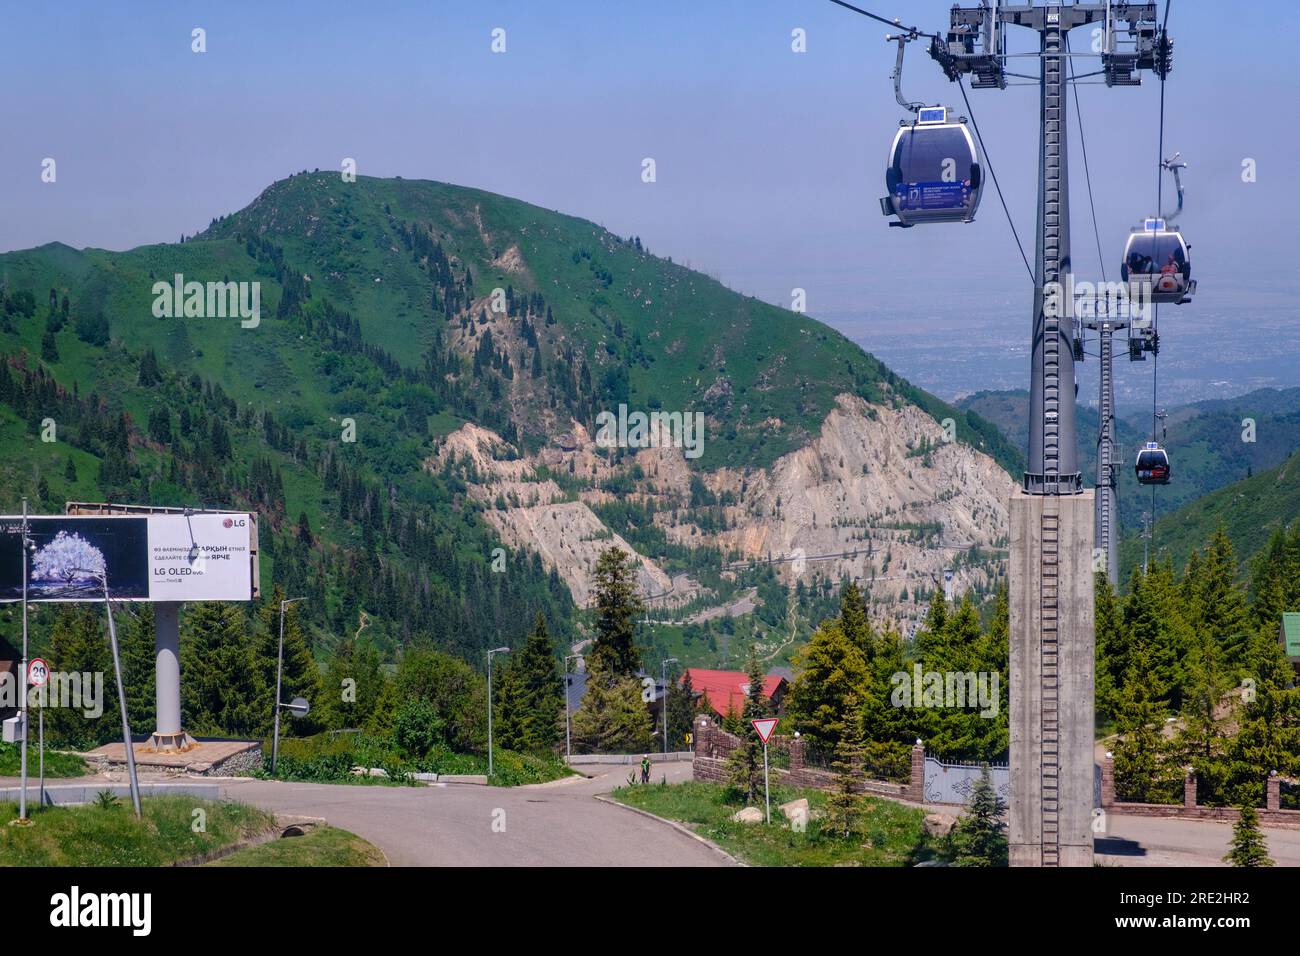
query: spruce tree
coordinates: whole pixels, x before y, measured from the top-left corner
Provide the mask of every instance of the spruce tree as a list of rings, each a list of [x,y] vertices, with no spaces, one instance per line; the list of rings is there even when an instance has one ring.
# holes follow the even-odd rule
[[[666,698],[668,733],[668,745],[670,750],[688,750],[687,738],[693,731],[695,712],[694,690],[689,668],[683,674],[680,680],[670,681]]]
[[[121,642],[120,647],[122,659],[124,688],[128,707],[129,722],[133,733],[151,732],[155,729],[156,711],[156,676],[155,617],[153,605],[147,601],[135,605],[133,612],[123,613],[115,608],[115,622]]]
[[[851,580],[845,582],[841,590],[840,611],[839,617],[844,634],[862,653],[865,659],[869,664],[873,646],[874,635],[861,592],[856,584]]]
[[[750,646],[746,667],[747,683],[742,726],[739,733],[740,741],[728,759],[729,785],[739,793],[746,803],[755,802],[763,791],[763,754],[764,746],[751,721],[769,716],[770,709],[763,693],[764,675],[754,646]]]
[[[191,733],[221,736],[246,736],[264,734],[270,726],[267,692],[245,633],[243,607],[237,604],[224,602],[199,602],[188,605],[182,633],[182,706],[185,726]]]
[[[601,681],[609,685],[636,676],[641,668],[640,653],[635,642],[636,618],[644,609],[636,589],[634,559],[619,548],[611,547],[601,552],[595,571],[596,636],[586,660],[593,680]]]
[[[870,677],[864,655],[858,646],[846,636],[838,619],[827,619],[814,633],[807,644],[796,653],[794,658],[797,674],[788,694],[786,704],[787,715],[816,753],[831,755],[846,729],[847,704],[850,698],[863,699],[869,691]]]
[[[1151,672],[1150,659],[1144,645],[1138,645],[1133,654],[1118,698],[1116,724],[1119,735],[1113,748],[1116,796],[1121,801],[1156,802],[1162,780],[1162,757],[1165,747],[1161,732],[1165,711],[1158,701],[1162,689]]]
[[[498,710],[503,729],[502,746],[508,749],[539,753],[552,750],[558,741],[563,698],[563,687],[557,669],[554,648],[542,614],[538,611],[533,628],[524,644],[504,670]]]
[[[951,839],[955,852],[953,863],[957,866],[976,867],[1008,866],[1008,844],[1001,818],[1002,807],[992,783],[989,767],[984,765],[973,792],[969,810],[953,829]]]
[[[866,810],[865,801],[859,790],[859,781],[863,774],[866,747],[862,729],[862,720],[856,695],[851,695],[846,704],[845,729],[836,745],[832,767],[835,773],[833,788],[826,798],[826,822],[822,830],[838,839],[847,839],[859,833]]]
[[[102,604],[60,604],[55,611],[48,654],[50,670],[79,675],[82,685],[82,707],[49,706],[46,712],[46,727],[50,744],[81,750],[91,749],[121,735],[116,689],[105,614]],[[97,701],[93,699],[96,690],[102,688],[102,697]],[[97,689],[94,675],[99,675],[102,682]]]
[[[1230,852],[1222,859],[1231,866],[1253,868],[1274,866],[1274,861],[1269,857],[1266,839],[1260,828],[1258,813],[1254,807],[1248,804],[1240,807],[1238,820],[1234,824]]]

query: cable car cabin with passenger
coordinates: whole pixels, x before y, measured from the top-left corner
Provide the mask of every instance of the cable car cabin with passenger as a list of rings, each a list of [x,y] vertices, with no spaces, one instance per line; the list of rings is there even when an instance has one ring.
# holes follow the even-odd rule
[[[1169,458],[1166,451],[1155,442],[1147,442],[1139,452],[1135,464],[1136,477],[1139,483],[1144,485],[1161,484],[1168,484],[1170,480],[1170,467]]]
[[[1180,304],[1189,302],[1196,289],[1196,282],[1190,278],[1190,248],[1176,227],[1168,228],[1164,219],[1147,219],[1141,228],[1135,229],[1130,233],[1125,249],[1121,272],[1124,282],[1141,287],[1143,297],[1149,292],[1149,301],[1157,303]]]
[[[923,107],[918,110],[915,122],[902,122],[891,147],[886,176],[888,195],[881,200],[882,214],[898,218],[891,226],[910,227],[919,223],[971,222],[980,201],[982,175],[976,146],[963,117],[949,122],[946,107]]]

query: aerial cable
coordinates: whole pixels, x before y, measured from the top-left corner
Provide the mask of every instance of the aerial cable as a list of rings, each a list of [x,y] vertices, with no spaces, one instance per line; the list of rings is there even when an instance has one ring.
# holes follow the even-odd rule
[[[1073,85],[1073,89],[1076,109],[1075,113],[1078,126],[1092,221],[1103,283],[1106,283],[1106,274],[1105,259],[1102,251],[1093,195],[1083,121],[1077,85]],[[1074,79],[1073,61],[1068,59],[1068,68],[1071,79]],[[1069,52],[1069,42],[1067,33],[1065,40],[1066,51]]]
[[[1156,215],[1160,214],[1163,198],[1163,175],[1166,168],[1164,153],[1165,93],[1167,70],[1162,70],[1160,76],[1160,102],[1159,117]],[[1154,337],[1152,403],[1152,442],[1157,441],[1158,403],[1158,363],[1159,359],[1158,314],[1159,303],[1153,302],[1152,332]],[[1159,43],[1163,46],[1167,41],[1167,26],[1172,0],[1166,0]],[[1154,537],[1157,504],[1156,486],[1152,485],[1152,506],[1150,530],[1151,541]],[[1179,187],[1179,212],[1182,207],[1182,191],[1180,182]]]
[[[897,18],[891,19],[883,17],[865,10],[841,0],[830,0],[833,3],[886,25],[904,30],[910,34],[935,39],[942,39],[936,34],[925,32],[913,27],[904,26]]]
[[[967,96],[963,78],[959,78],[958,83],[967,111],[969,115],[986,164],[987,164],[1003,209],[1017,246],[1030,278],[1032,284],[1035,280],[1035,274],[1029,263],[1004,197],[989,154],[982,138],[981,132]]]

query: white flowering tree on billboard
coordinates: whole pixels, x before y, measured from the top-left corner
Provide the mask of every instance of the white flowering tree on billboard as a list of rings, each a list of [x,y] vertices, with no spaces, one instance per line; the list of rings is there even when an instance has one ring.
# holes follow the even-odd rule
[[[31,568],[31,583],[41,587],[52,587],[86,589],[98,587],[106,571],[106,562],[102,552],[79,534],[59,531],[52,540],[34,553]]]

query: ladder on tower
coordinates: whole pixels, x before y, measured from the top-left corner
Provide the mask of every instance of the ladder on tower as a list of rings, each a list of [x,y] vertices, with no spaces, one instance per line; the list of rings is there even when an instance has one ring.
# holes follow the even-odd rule
[[[1044,32],[1044,115],[1043,140],[1044,192],[1043,279],[1047,287],[1061,281],[1062,231],[1061,149],[1064,87],[1061,81],[1062,61],[1061,57],[1062,35],[1060,29]],[[1047,309],[1044,324],[1044,422],[1044,481],[1048,486],[1059,483],[1061,475],[1060,421],[1061,387],[1060,351],[1061,335],[1061,317],[1056,309]],[[1060,493],[1058,488],[1049,488],[1048,494]],[[1074,396],[1065,396],[1072,402]]]
[[[1059,566],[1060,551],[1059,502],[1054,495],[1045,499],[1040,530],[1041,553],[1040,604],[1040,704],[1041,754],[1040,773],[1042,866],[1059,866],[1060,735],[1059,730],[1060,685],[1059,672]]]

